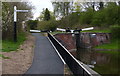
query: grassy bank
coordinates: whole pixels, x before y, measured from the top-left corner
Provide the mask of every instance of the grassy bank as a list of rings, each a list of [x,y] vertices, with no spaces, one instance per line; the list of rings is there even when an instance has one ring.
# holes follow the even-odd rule
[[[114,40],[115,41],[111,41],[111,43],[99,45],[100,46],[94,47],[97,49],[111,49],[115,50],[119,49],[119,46],[118,41]]]
[[[19,48],[20,44],[22,44],[26,39],[26,35],[24,33],[20,33],[17,38],[17,42],[16,43],[12,41],[6,40],[2,40],[2,51],[5,52],[15,51]]]
[[[108,29],[106,30],[93,30],[81,31],[82,32],[87,32],[98,33],[110,33],[110,30]]]
[[[112,42],[108,44],[104,44],[96,47],[94,48],[101,49],[111,49],[111,51],[97,51],[98,53],[102,53],[107,55],[105,56],[111,56],[107,58],[110,59],[108,63],[97,65],[95,66],[94,70],[101,74],[101,75],[106,76],[106,74],[120,74],[119,71],[120,65],[119,67],[120,60],[119,62],[120,56],[120,51],[114,51],[119,49],[119,43],[120,41],[116,39],[115,41],[115,39],[111,41]],[[108,68],[110,69],[108,70],[107,71]],[[106,69],[106,71],[104,71],[105,69]]]

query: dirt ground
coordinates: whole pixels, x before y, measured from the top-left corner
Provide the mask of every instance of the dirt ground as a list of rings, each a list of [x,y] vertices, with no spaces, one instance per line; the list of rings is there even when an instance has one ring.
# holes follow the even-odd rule
[[[28,35],[26,42],[25,40],[24,43],[22,45],[21,44],[19,49],[16,50],[18,51],[7,52],[9,53],[5,52],[2,52],[3,55],[7,57],[10,57],[10,59],[2,59],[2,74],[24,74],[28,69],[31,65],[32,63],[34,53],[34,49],[35,39],[32,35]]]

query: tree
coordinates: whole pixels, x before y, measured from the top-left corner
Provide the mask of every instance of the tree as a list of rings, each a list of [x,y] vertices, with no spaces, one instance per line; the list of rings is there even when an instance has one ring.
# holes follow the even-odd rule
[[[40,14],[40,15],[37,19],[37,20],[42,21],[44,21],[44,17],[45,11],[43,8],[43,10]],[[55,17],[53,12],[52,11],[48,11],[50,12],[50,20],[55,20]]]
[[[120,0],[118,3],[120,7]]]
[[[72,9],[73,2],[64,2],[65,1],[63,0],[63,2],[56,2],[52,2],[52,4],[54,8],[54,14],[56,17],[60,17],[60,16],[64,17],[69,15],[70,13],[71,12],[72,12],[73,7]]]
[[[102,3],[101,1],[99,4],[99,10],[103,9],[104,5],[103,1]]]
[[[79,2],[75,2],[77,3],[74,3],[74,11],[76,12],[80,12],[81,10],[81,6]]]
[[[46,21],[50,20],[50,13],[47,7],[44,14],[44,20]]]
[[[28,2],[2,2],[2,39],[7,39],[12,40],[13,34],[13,18],[14,14],[13,16],[14,12],[14,6],[17,6],[17,9],[23,9],[32,10],[33,9],[33,5],[32,7]],[[22,27],[21,24],[22,26],[22,21],[28,20],[28,19],[32,17],[32,13],[30,12],[26,13],[17,13],[20,15],[17,15],[17,31],[18,33],[22,32]]]

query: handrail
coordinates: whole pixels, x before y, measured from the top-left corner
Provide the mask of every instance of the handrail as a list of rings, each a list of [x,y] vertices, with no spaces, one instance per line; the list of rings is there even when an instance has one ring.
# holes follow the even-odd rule
[[[83,65],[83,64],[80,63],[68,50],[57,40],[54,36],[49,33],[48,32],[48,36],[49,38],[52,42],[62,57],[68,66],[75,76],[93,76],[93,75],[89,70],[88,72],[88,68],[87,70]],[[96,74],[97,74],[97,73],[96,72]]]

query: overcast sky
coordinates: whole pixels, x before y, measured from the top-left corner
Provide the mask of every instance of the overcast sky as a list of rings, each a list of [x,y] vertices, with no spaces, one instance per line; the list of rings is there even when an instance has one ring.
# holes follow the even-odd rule
[[[53,7],[51,1],[52,0],[28,0],[33,3],[31,4],[36,7],[35,8],[33,11],[34,15],[34,19],[40,15],[40,12],[42,12],[43,8],[47,8],[51,11],[53,11]]]

